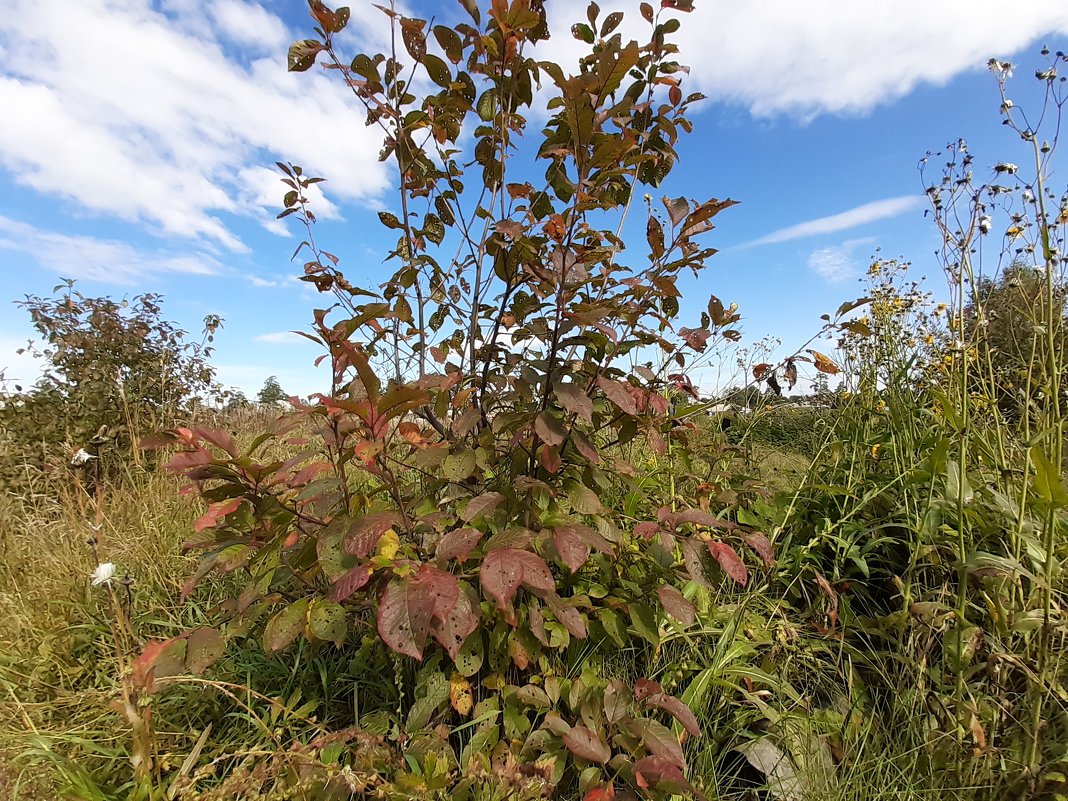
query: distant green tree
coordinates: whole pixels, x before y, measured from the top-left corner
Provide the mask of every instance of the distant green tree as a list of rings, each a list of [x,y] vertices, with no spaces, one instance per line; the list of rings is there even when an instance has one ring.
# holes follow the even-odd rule
[[[270,376],[266,380],[257,397],[259,403],[266,405],[274,405],[285,402],[288,396],[282,388],[276,376]]]
[[[1068,358],[1065,311],[1068,289],[1063,282],[1057,282],[1053,289],[1056,312],[1050,320],[1045,273],[1037,267],[1018,262],[1005,269],[995,278],[982,278],[976,282],[971,302],[964,309],[966,342],[982,341],[988,349],[998,379],[997,402],[1004,413],[1015,414],[1025,401],[1023,394],[1030,385],[1033,398],[1040,386],[1035,370],[1042,353],[1048,327],[1052,326],[1057,345],[1055,352],[1063,364]]]

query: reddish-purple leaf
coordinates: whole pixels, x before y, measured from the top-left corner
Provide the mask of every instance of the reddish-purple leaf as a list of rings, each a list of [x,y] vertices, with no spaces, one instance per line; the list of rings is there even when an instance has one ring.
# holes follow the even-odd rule
[[[365,566],[358,566],[351,569],[341,576],[332,586],[329,593],[330,599],[339,604],[368,583],[371,577],[371,571]]]
[[[709,551],[729,577],[742,586],[746,586],[748,579],[748,574],[744,563],[736,552],[729,546],[723,543],[715,541],[708,541],[707,546]]]
[[[480,570],[480,582],[487,593],[495,599],[502,610],[507,610],[520,585],[525,585],[535,590],[551,591],[556,588],[551,572],[543,559],[532,552],[511,548],[499,548],[488,553],[483,560]]]
[[[195,428],[193,433],[208,442],[223,450],[232,457],[236,457],[238,452],[234,439],[231,433],[222,429],[204,428]]]
[[[583,640],[587,638],[588,634],[586,620],[579,610],[572,606],[567,605],[555,592],[549,594],[546,598],[546,602],[559,622],[568,630],[569,634],[577,639]]]
[[[672,760],[663,756],[651,755],[638,760],[633,767],[635,781],[639,788],[646,789],[654,788],[662,782],[689,788],[689,784],[686,780],[679,765]]]
[[[669,514],[663,522],[673,528],[689,523],[721,530],[733,530],[739,526],[732,521],[719,518],[701,509],[688,509],[680,512]]]
[[[634,689],[634,696],[637,701],[642,701],[654,694],[662,692],[662,686],[654,680],[646,678],[640,678],[635,682]]]
[[[483,560],[480,569],[480,582],[484,590],[496,600],[498,607],[503,610],[508,609],[523,580],[523,567],[515,557],[519,550],[502,548],[488,552]]]
[[[672,731],[657,721],[644,718],[638,718],[621,725],[627,732],[641,739],[643,745],[654,755],[668,759],[681,769],[685,767],[685,760],[681,744]]]
[[[602,460],[601,456],[595,445],[583,434],[577,429],[572,429],[571,434],[571,440],[576,449],[582,456],[594,464],[600,464]]]
[[[633,397],[630,391],[630,385],[624,382],[615,381],[602,376],[598,380],[598,385],[607,397],[623,412],[630,415],[637,415],[637,408]]]
[[[685,625],[692,625],[696,618],[696,609],[675,587],[663,586],[657,589],[659,599],[665,611],[677,620]]]
[[[678,698],[662,692],[651,694],[644,702],[648,706],[665,711],[679,722],[688,733],[695,737],[700,735],[700,727],[696,717],[689,707]]]
[[[440,618],[436,616],[431,632],[434,639],[438,641],[454,661],[467,638],[478,627],[479,617],[479,606],[477,597],[472,589],[466,583],[461,585],[457,601],[451,611]]]
[[[504,496],[497,492],[485,492],[473,498],[469,501],[464,509],[462,517],[465,522],[470,522],[488,514],[504,500]]]
[[[541,440],[551,446],[557,446],[561,444],[566,437],[566,432],[561,421],[556,418],[547,412],[543,412],[535,419],[534,426],[535,433]]]
[[[438,542],[436,548],[436,556],[438,560],[443,561],[454,559],[461,563],[465,561],[467,557],[482,537],[484,533],[472,528],[466,527],[447,532]]]
[[[223,518],[237,510],[241,504],[244,498],[234,498],[229,500],[217,502],[210,505],[205,513],[200,516],[194,523],[194,530],[198,533],[202,532],[206,529],[216,527]]]
[[[574,383],[564,383],[556,385],[556,393],[557,401],[563,409],[575,415],[577,419],[588,424],[592,422],[593,404],[584,387]]]
[[[586,727],[582,726],[575,726],[563,735],[563,741],[568,750],[581,759],[605,765],[611,757],[611,752],[606,744],[596,734]]]
[[[387,586],[380,601],[377,620],[377,629],[384,642],[393,650],[420,660],[428,636],[434,608],[433,596],[424,590],[413,589],[411,580],[395,578]]]
[[[773,546],[767,536],[763,533],[758,531],[744,533],[743,538],[746,543],[761,559],[766,567],[772,567],[776,562]]]
[[[654,522],[642,522],[637,525],[634,530],[634,535],[646,540],[651,540],[661,529],[659,524]]]
[[[713,585],[706,570],[706,561],[711,568],[707,553],[700,541],[689,537],[678,539],[678,543],[689,578],[706,589],[711,589]]]
[[[576,572],[588,561],[591,549],[570,526],[562,526],[554,529],[553,541],[562,560],[571,572]]]
[[[373,551],[383,534],[393,526],[398,519],[397,513],[392,511],[382,511],[361,516],[352,522],[346,535],[345,542],[345,552],[364,559]]]
[[[539,462],[544,469],[551,474],[557,474],[562,467],[562,461],[556,448],[548,445],[543,445],[539,450]]]
[[[165,469],[172,472],[180,472],[211,463],[213,461],[212,454],[206,449],[199,447],[196,450],[180,452],[164,465]]]

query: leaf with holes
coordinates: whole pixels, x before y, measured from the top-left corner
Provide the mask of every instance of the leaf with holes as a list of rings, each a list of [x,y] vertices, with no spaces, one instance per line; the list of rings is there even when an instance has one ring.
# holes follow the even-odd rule
[[[601,376],[598,380],[598,385],[607,398],[623,412],[630,415],[638,414],[635,401],[630,391],[630,385],[624,382],[615,381]]]
[[[339,647],[344,643],[347,631],[346,611],[336,602],[322,598],[316,598],[311,604],[308,614],[308,629],[315,639],[333,643]]]
[[[263,636],[263,643],[265,651],[269,654],[274,654],[288,647],[300,634],[303,629],[306,615],[309,604],[309,599],[304,597],[288,605],[274,615],[266,625]]]
[[[345,549],[348,553],[361,558],[365,558],[374,550],[384,533],[394,525],[399,518],[398,513],[391,511],[382,511],[361,516],[352,521],[345,538]]]
[[[439,561],[446,561],[450,559],[455,559],[459,562],[464,562],[483,536],[482,532],[470,527],[466,527],[447,532],[436,544],[436,556]]]

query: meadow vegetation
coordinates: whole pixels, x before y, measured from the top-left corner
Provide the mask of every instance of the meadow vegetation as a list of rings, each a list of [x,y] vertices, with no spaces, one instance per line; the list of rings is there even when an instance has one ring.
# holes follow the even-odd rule
[[[1044,105],[1025,114],[1009,100],[1011,65],[991,61],[1006,125],[1019,134],[1019,153],[984,176],[962,139],[924,160],[923,176],[949,294],[939,303],[904,261],[875,260],[864,293],[816,322],[812,338],[778,359],[745,363],[744,414],[713,413],[688,376],[736,350],[742,311],[713,295],[696,320],[681,319],[679,281],[714,258],[713,230],[735,201],[664,196],[692,103],[671,37],[685,20],[689,0],[638,6],[648,41],[623,40],[618,13],[602,16],[595,3],[571,33],[588,48],[578,66],[537,61],[534,46],[548,31],[538,0],[461,1],[462,23],[433,24],[386,9],[395,34],[389,54],[342,54],[338,40],[349,13],[308,0],[315,34],[289,48],[289,70],[331,69],[383,134],[382,158],[397,166],[395,205],[379,217],[396,238],[385,283],[361,287],[317,237],[308,188],[322,179],[280,162],[285,218],[301,230],[302,277],[326,299],[308,331],[330,366],[331,386],[280,411],[276,381],[260,405],[211,395],[210,337],[189,346],[150,295],[126,305],[61,286],[53,299],[26,299],[52,368],[38,386],[7,392],[0,410],[0,797],[31,800],[354,799],[905,799],[1068,798],[1065,428],[1065,242],[1068,196],[1052,185],[1066,56],[1044,52],[1036,76]],[[805,376],[834,377],[807,407],[777,402]],[[623,241],[626,221],[641,214],[645,241]],[[830,356],[813,345],[830,336],[838,345]]]

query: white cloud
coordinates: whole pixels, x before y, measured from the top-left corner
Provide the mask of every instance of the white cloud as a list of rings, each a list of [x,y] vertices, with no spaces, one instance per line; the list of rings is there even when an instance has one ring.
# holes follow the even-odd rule
[[[745,247],[783,242],[815,235],[839,232],[862,225],[896,216],[916,207],[923,199],[919,196],[906,195],[867,203],[843,212],[807,221],[783,228],[740,246]]]
[[[285,331],[281,332],[273,332],[257,335],[254,339],[259,342],[274,344],[281,344],[285,345],[296,344],[314,344],[304,337],[291,331]]]
[[[807,262],[810,269],[826,280],[835,283],[843,281],[857,274],[857,266],[853,258],[854,251],[859,247],[874,243],[875,239],[871,237],[848,240],[840,244],[819,249],[811,253]]]
[[[370,201],[389,184],[388,168],[377,161],[381,131],[365,128],[363,110],[334,74],[287,74],[285,66],[287,30],[279,18],[250,0],[165,0],[163,11],[150,0],[9,0],[0,19],[0,104],[5,110],[0,132],[0,164],[20,183],[39,192],[71,201],[80,209],[149,224],[167,234],[209,241],[238,252],[247,249],[220,215],[245,214],[266,222],[280,207],[282,183],[270,194],[262,165],[281,159],[303,164],[309,172],[327,177],[326,190],[335,200]],[[354,9],[352,25],[357,32],[387,24],[380,12],[363,16]],[[236,52],[225,44],[237,40],[246,49]]]
[[[292,37],[280,19],[259,5],[245,0],[215,0],[210,6],[211,17],[224,35],[232,42],[265,51],[286,47]]]
[[[16,386],[20,386],[25,390],[30,388],[42,374],[43,362],[24,349],[21,355],[18,351],[26,348],[27,342],[10,336],[0,335],[0,392],[7,391],[14,391]]]
[[[1028,46],[1042,35],[1068,34],[1068,4],[1061,0],[1021,0],[1008,6],[983,0],[969,5],[965,14],[957,3],[922,0],[877,0],[873,2],[843,2],[839,0],[763,0],[754,3],[731,0],[701,0],[692,14],[678,14],[683,27],[673,38],[681,46],[680,61],[693,67],[688,87],[707,93],[711,99],[741,104],[757,116],[787,113],[807,120],[823,113],[860,113],[904,96],[921,84],[941,85],[963,71],[981,68],[990,56],[1005,57]],[[553,38],[539,47],[539,56],[561,55],[574,57],[583,48],[569,35],[570,24],[584,20],[584,3],[565,10],[550,9]],[[601,20],[611,10],[625,11],[624,37],[648,37],[648,28],[630,2],[602,2]]]
[[[205,276],[224,273],[226,269],[208,253],[178,254],[161,250],[141,251],[125,242],[82,236],[73,236],[40,229],[24,223],[0,216],[0,249],[22,254],[26,262],[33,263],[51,270],[64,277],[94,280],[116,284],[135,284],[148,275],[170,273]]]

